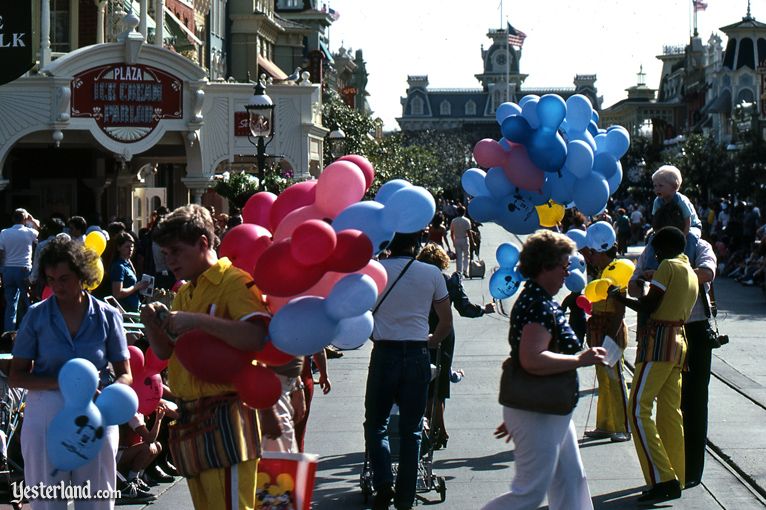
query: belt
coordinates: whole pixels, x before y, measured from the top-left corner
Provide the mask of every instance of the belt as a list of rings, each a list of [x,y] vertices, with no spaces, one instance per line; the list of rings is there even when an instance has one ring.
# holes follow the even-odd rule
[[[427,347],[427,341],[404,341],[382,340],[373,340],[373,345],[377,347],[394,348],[404,349],[413,348],[422,348]]]

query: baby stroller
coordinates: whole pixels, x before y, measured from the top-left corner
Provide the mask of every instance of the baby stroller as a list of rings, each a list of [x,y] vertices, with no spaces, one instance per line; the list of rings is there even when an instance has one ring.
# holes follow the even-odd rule
[[[445,478],[434,474],[433,469],[434,439],[441,435],[437,425],[433,426],[428,420],[424,418],[420,450],[420,459],[418,465],[418,476],[416,484],[416,494],[422,494],[434,491],[439,494],[441,503],[446,500],[446,485]],[[394,452],[399,450],[398,407],[395,403],[390,414],[388,427],[389,433],[389,442],[392,453],[394,475],[396,476],[398,465]],[[368,451],[366,449],[363,466],[360,476],[360,482],[364,503],[368,502],[373,493],[372,472]],[[438,379],[440,352],[436,354],[437,366],[432,365],[432,385]],[[429,416],[435,416],[434,408],[438,401],[436,398],[432,398]]]
[[[26,396],[27,391],[19,388],[9,388],[6,377],[0,377],[0,500],[10,503],[13,509],[21,509],[22,501],[15,499],[12,483],[20,483],[23,479],[23,461],[21,453],[20,437],[21,427]],[[10,354],[0,354],[4,358],[10,358]]]

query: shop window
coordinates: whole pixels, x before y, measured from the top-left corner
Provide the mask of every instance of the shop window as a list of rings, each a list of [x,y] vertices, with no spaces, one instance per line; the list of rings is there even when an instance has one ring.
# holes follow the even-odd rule
[[[50,30],[51,52],[69,52],[71,49],[70,42],[70,0],[50,0]]]

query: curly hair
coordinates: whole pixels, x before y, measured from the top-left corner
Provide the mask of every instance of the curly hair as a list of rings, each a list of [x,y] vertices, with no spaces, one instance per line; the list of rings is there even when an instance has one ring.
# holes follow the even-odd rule
[[[77,276],[84,287],[90,287],[98,284],[103,276],[98,265],[99,257],[97,253],[81,244],[66,237],[57,236],[46,244],[41,252],[37,277],[38,281],[45,281],[45,270],[65,262]]]
[[[435,243],[428,243],[422,249],[417,257],[417,260],[429,264],[433,265],[443,270],[447,269],[450,264],[450,258],[444,249]]]
[[[559,265],[563,256],[568,256],[576,251],[576,244],[565,235],[546,230],[540,230],[528,238],[523,247],[519,257],[518,269],[526,278],[535,278],[542,272],[553,268]]]
[[[197,204],[191,204],[176,209],[162,219],[158,224],[152,235],[153,240],[161,246],[166,246],[176,241],[180,241],[187,244],[193,245],[203,236],[207,237],[209,249],[215,249],[218,243],[213,218],[207,209]]]

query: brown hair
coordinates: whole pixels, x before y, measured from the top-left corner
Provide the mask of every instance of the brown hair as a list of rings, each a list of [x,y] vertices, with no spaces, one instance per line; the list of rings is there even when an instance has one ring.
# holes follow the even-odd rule
[[[38,280],[45,281],[46,275],[44,270],[62,263],[67,263],[70,268],[77,276],[85,287],[91,287],[99,282],[98,261],[99,257],[96,252],[86,247],[82,244],[74,241],[67,237],[56,237],[45,245],[40,256],[38,272]]]
[[[435,243],[428,243],[423,248],[417,257],[417,260],[429,264],[433,265],[443,270],[447,269],[450,264],[450,258],[444,249]]]
[[[207,238],[209,247],[214,250],[217,246],[217,238],[212,217],[207,209],[197,204],[191,204],[175,209],[160,222],[152,235],[153,240],[161,246],[166,246],[176,241],[180,241],[193,246],[203,235]]]
[[[555,267],[561,263],[561,257],[570,255],[576,251],[576,246],[574,242],[565,235],[546,230],[541,230],[530,236],[524,244],[519,257],[518,269],[526,278],[534,278],[544,271]]]

